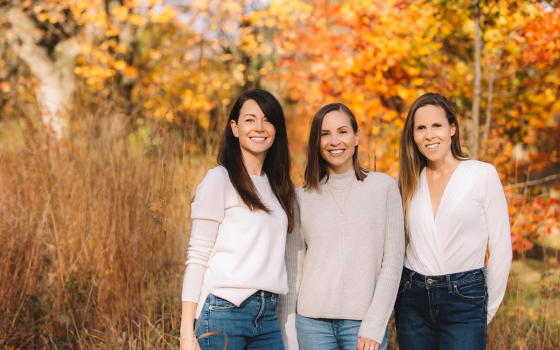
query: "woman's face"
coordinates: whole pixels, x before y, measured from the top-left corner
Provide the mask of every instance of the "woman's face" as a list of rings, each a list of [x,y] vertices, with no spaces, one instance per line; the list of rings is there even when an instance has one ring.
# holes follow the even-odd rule
[[[234,136],[238,137],[242,151],[248,152],[257,157],[266,156],[266,153],[272,145],[274,141],[276,131],[274,126],[268,120],[258,105],[254,100],[247,100],[240,110],[240,114],[237,123],[232,119],[230,123]]]
[[[359,138],[358,134],[354,132],[350,122],[350,118],[341,111],[338,110],[327,113],[324,117],[321,129],[321,140],[320,145],[321,155],[326,161],[330,173],[344,173],[353,169],[353,155],[358,144]]]
[[[421,107],[417,110],[414,116],[414,131],[413,129],[414,140],[420,152],[431,162],[435,162],[444,160],[446,156],[450,154],[452,141],[452,136],[456,134],[456,129],[455,125],[450,125],[443,108],[431,105]]]

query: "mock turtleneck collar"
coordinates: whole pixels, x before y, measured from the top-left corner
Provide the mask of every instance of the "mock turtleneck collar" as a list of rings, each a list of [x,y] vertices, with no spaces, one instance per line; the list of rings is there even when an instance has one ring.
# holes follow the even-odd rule
[[[353,176],[355,177],[355,172],[353,168],[352,170],[345,173],[339,174],[329,174],[329,182],[330,184],[335,186],[338,184],[344,184],[349,181],[350,181]],[[321,181],[320,184],[325,184],[326,179],[326,175]]]

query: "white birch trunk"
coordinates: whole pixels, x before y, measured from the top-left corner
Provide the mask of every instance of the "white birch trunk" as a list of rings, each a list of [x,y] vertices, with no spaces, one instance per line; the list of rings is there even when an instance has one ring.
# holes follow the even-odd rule
[[[40,36],[34,23],[20,7],[13,7],[6,12],[6,17],[13,27],[10,34],[13,45],[20,58],[27,63],[31,71],[41,81],[37,93],[37,98],[40,104],[43,123],[47,126],[52,128],[58,139],[65,137],[67,132],[69,122],[65,108],[70,104],[75,87],[74,76],[75,59],[79,52],[78,46],[73,39],[68,39],[59,43],[55,48],[53,54],[49,55],[46,49],[38,44]]]

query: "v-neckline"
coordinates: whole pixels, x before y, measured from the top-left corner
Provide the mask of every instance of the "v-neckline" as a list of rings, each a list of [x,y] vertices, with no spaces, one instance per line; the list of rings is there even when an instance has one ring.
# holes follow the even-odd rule
[[[438,209],[434,217],[434,212],[432,204],[431,197],[430,189],[428,184],[427,175],[427,167],[424,168],[424,179],[427,190],[427,194],[428,194],[427,198],[429,203],[430,215],[431,218],[434,225],[438,217],[439,211],[441,207],[447,192],[447,189],[453,178],[455,174],[461,165],[464,161],[461,161],[457,167],[455,168],[448,181],[445,187],[439,204]]]

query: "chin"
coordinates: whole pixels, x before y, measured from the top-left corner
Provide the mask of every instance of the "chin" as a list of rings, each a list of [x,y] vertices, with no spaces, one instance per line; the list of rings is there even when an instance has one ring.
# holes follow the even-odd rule
[[[444,157],[443,153],[442,155],[436,154],[432,154],[428,155],[424,154],[424,155],[427,159],[428,160],[432,162],[436,162],[442,159]]]

